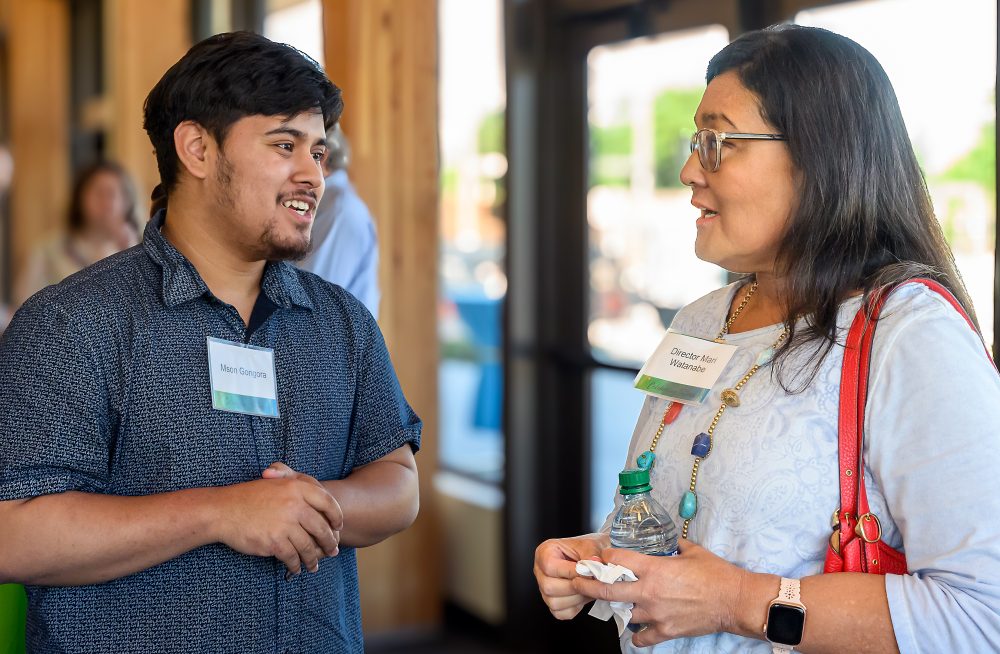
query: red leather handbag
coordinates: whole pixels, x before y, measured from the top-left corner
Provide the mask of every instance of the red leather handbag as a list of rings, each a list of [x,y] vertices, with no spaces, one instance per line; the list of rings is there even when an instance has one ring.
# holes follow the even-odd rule
[[[823,569],[825,573],[844,572],[858,572],[874,574],[907,574],[908,570],[904,554],[890,547],[881,540],[882,532],[879,520],[869,509],[864,480],[863,447],[865,410],[871,351],[878,317],[885,302],[891,292],[906,283],[919,283],[940,294],[963,316],[974,331],[975,326],[961,305],[945,287],[929,279],[915,278],[874,295],[858,312],[848,333],[842,370],[839,411],[839,452],[840,506],[833,514],[831,523],[832,532]],[[987,357],[993,362],[987,349]]]

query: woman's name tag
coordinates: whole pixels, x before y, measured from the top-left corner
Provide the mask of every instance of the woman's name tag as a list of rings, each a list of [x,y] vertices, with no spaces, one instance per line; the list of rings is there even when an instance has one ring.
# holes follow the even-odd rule
[[[686,404],[700,404],[705,399],[738,348],[736,346],[668,331],[658,347],[642,368],[635,379],[634,386],[645,393]]]
[[[274,350],[208,337],[208,352],[213,408],[224,411],[269,417],[280,417],[276,393],[276,379],[274,363]]]

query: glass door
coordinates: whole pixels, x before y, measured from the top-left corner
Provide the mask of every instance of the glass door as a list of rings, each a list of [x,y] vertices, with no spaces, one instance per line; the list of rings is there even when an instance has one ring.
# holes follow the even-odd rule
[[[588,269],[587,343],[591,362],[588,372],[590,392],[590,527],[599,530],[613,504],[618,472],[625,466],[627,447],[644,395],[631,386],[636,372],[659,343],[678,308],[727,283],[727,272],[694,256],[696,210],[690,205],[691,193],[679,180],[680,170],[688,156],[694,114],[705,87],[704,73],[708,59],[729,42],[729,31],[719,24],[701,27],[595,47],[589,52],[587,91],[589,150],[586,198]]]
[[[507,280],[504,358],[505,400],[505,554],[508,620],[526,632],[543,633],[547,651],[615,647],[614,629],[583,614],[571,622],[554,621],[540,599],[532,570],[534,549],[545,539],[583,534],[600,528],[610,508],[643,396],[631,386],[639,367],[655,348],[678,308],[727,282],[726,273],[693,257],[696,212],[677,176],[687,156],[694,114],[702,93],[707,62],[739,28],[734,6],[711,3],[689,4],[507,0]]]

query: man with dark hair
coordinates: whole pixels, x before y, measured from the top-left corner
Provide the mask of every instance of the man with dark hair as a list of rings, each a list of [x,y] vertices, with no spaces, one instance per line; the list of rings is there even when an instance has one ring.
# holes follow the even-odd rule
[[[29,599],[27,639],[31,652],[362,652],[355,548],[373,544],[409,526],[417,514],[417,474],[413,453],[419,446],[421,423],[403,397],[380,333],[370,314],[347,292],[283,261],[307,252],[314,212],[323,192],[324,133],[340,116],[340,93],[313,61],[294,49],[248,33],[218,35],[194,46],[156,85],[145,102],[145,126],[156,151],[166,208],[153,216],[140,245],[86,269],[29,299],[0,341],[0,526],[0,580],[25,583]]]

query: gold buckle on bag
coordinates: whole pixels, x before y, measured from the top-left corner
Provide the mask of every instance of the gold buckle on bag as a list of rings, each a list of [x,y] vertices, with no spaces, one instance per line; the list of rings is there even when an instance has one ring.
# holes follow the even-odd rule
[[[830,546],[836,555],[840,555],[840,531],[836,529],[831,535],[829,542]]]
[[[840,555],[840,513],[839,509],[835,509],[831,517],[831,526],[832,532],[829,541],[830,546],[836,555]]]
[[[882,536],[882,530],[881,525],[876,515],[869,512],[859,517],[859,519],[855,527],[855,533],[867,543],[871,544],[879,541]],[[877,529],[877,533],[874,539],[869,539],[865,531],[862,526],[863,522],[870,522],[874,520]]]

